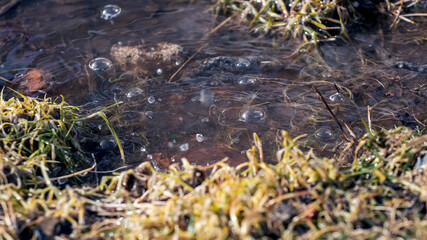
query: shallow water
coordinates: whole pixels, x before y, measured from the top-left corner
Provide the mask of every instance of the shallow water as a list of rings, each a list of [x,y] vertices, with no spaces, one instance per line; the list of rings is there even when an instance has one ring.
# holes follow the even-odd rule
[[[81,105],[84,112],[91,112],[121,101],[119,109],[109,116],[116,127],[125,146],[127,165],[149,160],[161,170],[185,156],[192,164],[207,165],[229,156],[232,165],[246,161],[244,151],[251,145],[253,132],[259,133],[267,152],[274,150],[280,137],[280,130],[288,130],[293,137],[307,133],[304,144],[323,156],[338,155],[346,143],[338,127],[317,97],[312,85],[319,89],[338,119],[347,124],[359,138],[366,131],[361,119],[368,121],[367,106],[373,107],[371,117],[373,126],[390,128],[401,125],[422,129],[427,122],[427,91],[425,85],[427,78],[426,18],[417,18],[418,26],[403,22],[397,30],[375,27],[363,29],[353,34],[354,39],[351,43],[337,42],[321,44],[320,53],[301,52],[294,57],[290,57],[299,43],[291,40],[281,41],[247,32],[243,27],[227,24],[204,40],[200,40],[226,18],[216,17],[208,10],[210,1],[129,1],[42,0],[38,1],[23,1],[0,17],[0,57],[1,77],[11,80],[26,73],[28,67],[41,69],[52,75],[52,84],[45,89],[48,96],[64,95],[71,104]],[[112,45],[132,46],[143,43],[154,48],[160,42],[174,43],[183,47],[186,60],[200,48],[200,52],[169,82],[172,75],[184,62],[177,61],[176,66],[160,67],[141,78],[128,73],[109,55]],[[117,148],[106,127],[101,125],[96,132],[101,135],[88,144],[88,151],[95,151],[100,170],[112,170],[122,165]],[[120,11],[111,7],[103,9],[110,4],[120,6]],[[3,80],[2,85],[11,85]],[[41,96],[40,92],[31,93]]]

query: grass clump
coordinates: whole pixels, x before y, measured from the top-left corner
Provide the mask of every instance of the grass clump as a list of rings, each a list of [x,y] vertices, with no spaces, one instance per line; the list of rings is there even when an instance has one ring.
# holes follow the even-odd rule
[[[56,187],[20,189],[10,185],[3,185],[1,189],[0,208],[3,214],[0,223],[3,236],[14,238],[18,236],[59,236],[75,239],[92,239],[105,238],[128,239],[246,239],[258,238],[285,239],[347,239],[410,238],[423,239],[427,237],[426,198],[424,167],[418,169],[413,166],[422,158],[427,149],[426,136],[414,137],[411,131],[405,128],[370,133],[361,140],[357,152],[361,156],[354,161],[353,167],[340,170],[336,160],[316,157],[312,152],[305,153],[298,148],[297,139],[292,139],[286,132],[282,132],[282,144],[276,155],[277,164],[266,164],[259,138],[254,134],[254,146],[247,151],[248,161],[236,167],[229,167],[224,160],[209,166],[192,166],[184,159],[182,165],[172,164],[166,172],[158,172],[147,161],[134,169],[128,170],[113,176],[104,177],[98,187],[57,189]],[[56,227],[50,230],[46,227],[48,223]]]
[[[398,1],[394,2],[358,1],[345,0],[341,1],[325,0],[327,1],[311,0],[280,0],[276,1],[270,0],[217,0],[215,7],[217,14],[228,15],[236,14],[248,22],[250,28],[255,31],[263,31],[269,33],[277,33],[284,37],[301,38],[308,42],[312,42],[316,44],[319,41],[333,40],[339,37],[345,39],[350,40],[347,28],[348,24],[354,22],[361,21],[366,14],[366,21],[370,22],[375,21],[372,15],[377,15],[381,14],[389,15],[394,18],[391,27],[397,26],[400,20],[416,24],[409,18],[426,15],[423,13],[411,14],[404,14],[404,11],[419,6],[419,0]]]
[[[3,95],[0,104],[0,151],[1,157],[0,168],[2,172],[0,179],[0,183],[4,185],[13,184],[22,187],[28,184],[33,185],[43,182],[42,178],[56,177],[75,172],[93,164],[93,159],[82,151],[79,142],[79,138],[85,136],[84,121],[88,119],[99,115],[105,117],[102,112],[98,112],[87,117],[82,117],[78,115],[78,108],[67,104],[62,98],[58,101],[48,98],[40,99],[19,95],[19,98],[15,97],[4,100]]]

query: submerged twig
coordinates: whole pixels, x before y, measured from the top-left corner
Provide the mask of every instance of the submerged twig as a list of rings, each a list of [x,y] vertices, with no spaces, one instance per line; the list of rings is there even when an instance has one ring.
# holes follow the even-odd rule
[[[341,124],[338,120],[335,115],[332,111],[327,103],[320,92],[319,91],[314,85],[313,88],[315,90],[316,94],[325,107],[328,111],[333,120],[337,123],[343,135],[345,140],[349,142],[353,142],[352,141],[345,132]]]

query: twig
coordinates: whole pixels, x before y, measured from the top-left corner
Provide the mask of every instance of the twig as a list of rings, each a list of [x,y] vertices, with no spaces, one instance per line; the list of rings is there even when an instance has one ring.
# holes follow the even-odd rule
[[[371,115],[372,107],[370,106],[367,107],[368,123],[369,130],[372,134],[372,126]]]
[[[176,75],[193,59],[201,50],[205,48],[208,44],[205,44],[199,48],[190,58],[186,60],[176,72],[170,77],[169,82],[171,82]]]
[[[313,88],[315,90],[316,94],[323,104],[328,111],[332,118],[338,125],[342,133],[345,140],[349,142],[353,142],[351,140],[345,132],[341,124],[338,120],[335,115],[332,111],[327,103],[320,92],[319,91],[314,85]]]
[[[170,77],[169,82],[171,82],[174,78],[196,55],[208,45],[208,43],[206,43],[197,50],[190,58],[186,60],[174,74]],[[236,14],[233,14],[233,15],[229,17],[222,22],[208,33],[202,37],[199,41],[200,42],[204,41],[210,37],[211,35],[217,31],[233,18]]]
[[[52,181],[54,181],[68,178],[83,174],[91,171],[95,168],[97,164],[96,165],[96,161],[91,167],[74,173],[58,177],[52,178],[49,179]]]

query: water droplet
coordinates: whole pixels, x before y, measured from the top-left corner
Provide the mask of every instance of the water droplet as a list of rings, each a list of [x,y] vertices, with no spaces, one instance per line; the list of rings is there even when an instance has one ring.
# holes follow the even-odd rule
[[[90,61],[88,65],[89,67],[90,68],[95,71],[104,71],[108,69],[112,66],[112,62],[108,59],[107,58],[99,57],[100,58],[96,58]]]
[[[171,162],[175,162],[176,161],[175,157],[171,157]]]
[[[147,111],[144,113],[147,118],[152,119],[153,117],[153,112],[151,111]]]
[[[167,146],[169,147],[167,148],[173,149],[175,145],[173,142],[168,142]]]
[[[142,146],[140,149],[141,152],[146,152],[147,151],[145,146]]]
[[[244,76],[240,77],[237,81],[237,84],[243,86],[252,86],[256,84],[258,80],[257,79],[256,77],[252,76]]]
[[[235,64],[236,68],[242,69],[241,68],[242,68],[245,69],[243,68],[248,68],[250,65],[250,61],[248,59],[242,58],[238,58]]]
[[[101,12],[101,19],[108,20],[110,20],[118,16],[121,12],[121,8],[119,6],[115,5],[105,5]]]
[[[254,123],[263,121],[265,119],[266,115],[265,111],[261,108],[259,107],[251,107],[242,109],[239,115],[239,121],[240,121],[248,123]]]
[[[185,119],[181,116],[180,115],[178,119],[180,120],[178,121],[183,121]]]
[[[201,134],[196,134],[196,140],[199,142],[203,142],[204,140],[204,136]]]
[[[341,93],[335,93],[331,95],[330,94],[329,99],[333,102],[342,102],[344,101],[344,97],[343,96]]]
[[[156,72],[158,76],[159,74],[159,76],[163,74],[163,70],[161,69],[157,69]]]
[[[154,157],[150,154],[148,154],[147,157],[147,159],[152,160],[153,158]]]
[[[182,63],[178,60],[175,62],[176,66],[178,66]]]
[[[157,100],[158,102],[162,102],[162,98],[158,98]]]
[[[333,138],[333,134],[332,130],[328,127],[320,127],[320,128],[316,130],[315,135],[316,137],[326,140],[328,140]]]
[[[143,90],[139,88],[134,88],[130,90],[129,90],[126,95],[128,98],[132,98],[143,94]]]
[[[179,150],[180,148],[180,151],[184,152],[189,150],[189,144],[187,143],[180,145]]]
[[[151,96],[150,97],[149,96],[147,100],[148,102],[148,103],[152,104],[156,101],[155,98],[156,97]]]

